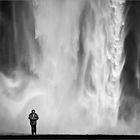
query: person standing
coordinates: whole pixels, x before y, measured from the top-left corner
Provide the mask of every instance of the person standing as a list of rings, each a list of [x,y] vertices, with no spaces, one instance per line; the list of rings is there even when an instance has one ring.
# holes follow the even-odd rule
[[[28,119],[30,120],[31,130],[32,135],[34,135],[35,134],[36,136],[36,129],[37,121],[39,118],[37,114],[34,109],[33,109],[29,115]]]

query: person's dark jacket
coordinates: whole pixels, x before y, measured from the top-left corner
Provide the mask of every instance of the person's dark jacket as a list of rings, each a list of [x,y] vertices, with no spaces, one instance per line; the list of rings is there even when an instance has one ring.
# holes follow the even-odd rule
[[[30,113],[28,118],[30,119],[30,125],[36,125],[37,123],[38,118],[39,119],[38,115],[35,113]]]

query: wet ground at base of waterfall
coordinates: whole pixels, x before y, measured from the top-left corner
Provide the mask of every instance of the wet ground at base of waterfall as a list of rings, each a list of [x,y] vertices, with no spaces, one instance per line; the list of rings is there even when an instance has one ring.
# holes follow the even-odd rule
[[[20,134],[12,133],[14,134],[0,135],[0,139],[74,139],[72,138],[81,139],[95,139],[93,138],[97,139],[95,138],[103,139],[107,138],[108,139],[113,139],[128,138],[140,138],[140,135],[108,135],[96,134],[92,135],[86,134],[87,135],[83,134],[85,135],[79,134],[54,134],[38,135],[32,135],[34,136],[25,134]]]

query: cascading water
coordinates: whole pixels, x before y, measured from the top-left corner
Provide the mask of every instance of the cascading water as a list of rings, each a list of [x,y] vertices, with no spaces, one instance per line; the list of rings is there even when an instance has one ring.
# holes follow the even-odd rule
[[[7,133],[13,132],[18,133],[30,133],[30,129],[28,115],[32,108],[36,110],[40,118],[38,122],[38,133],[42,134],[57,133],[115,133],[128,133],[133,131],[128,125],[127,120],[132,120],[136,118],[136,113],[131,113],[135,115],[128,117],[131,110],[126,107],[134,109],[128,106],[135,105],[134,108],[137,108],[139,103],[135,104],[136,99],[140,97],[132,98],[139,93],[139,53],[139,38],[138,23],[130,23],[138,17],[139,13],[138,9],[139,2],[126,2],[123,0],[36,0],[32,1],[14,1],[0,2],[0,89],[0,133]],[[133,97],[128,94],[135,89]],[[132,48],[133,44],[135,46],[134,51]],[[130,11],[137,11],[136,14]],[[131,81],[133,85],[130,87]],[[130,61],[132,64],[130,67]]]

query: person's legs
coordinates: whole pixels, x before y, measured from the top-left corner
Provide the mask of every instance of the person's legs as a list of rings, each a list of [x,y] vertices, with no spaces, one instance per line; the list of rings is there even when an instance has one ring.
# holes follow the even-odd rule
[[[36,134],[36,126],[35,124],[34,128],[35,136]]]
[[[32,125],[32,135],[36,134],[36,125]]]
[[[33,125],[31,125],[31,132],[33,136],[34,131],[33,128],[34,130]]]

